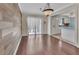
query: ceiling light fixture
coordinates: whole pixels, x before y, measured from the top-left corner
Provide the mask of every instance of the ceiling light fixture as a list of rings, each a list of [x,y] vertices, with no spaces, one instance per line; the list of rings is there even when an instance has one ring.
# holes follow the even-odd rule
[[[51,8],[49,3],[47,3],[46,6],[42,12],[43,12],[45,16],[51,16],[54,10],[52,9]]]

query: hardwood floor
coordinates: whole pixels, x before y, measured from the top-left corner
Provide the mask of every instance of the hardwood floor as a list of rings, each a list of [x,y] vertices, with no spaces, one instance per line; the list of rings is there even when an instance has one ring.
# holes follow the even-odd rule
[[[79,53],[79,49],[67,43],[53,37],[51,37],[47,35],[35,35],[37,36],[33,35],[29,35],[29,37],[22,37],[22,38],[19,48],[18,47],[17,55],[78,55]]]

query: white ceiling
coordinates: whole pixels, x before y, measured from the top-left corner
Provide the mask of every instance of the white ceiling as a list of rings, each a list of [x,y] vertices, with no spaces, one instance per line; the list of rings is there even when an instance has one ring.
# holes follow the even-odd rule
[[[35,14],[38,15],[36,14],[40,15],[43,15],[42,11],[39,9],[42,8],[42,9],[47,5],[44,3],[20,3],[19,6],[22,12],[26,14],[33,14],[31,15]],[[67,6],[71,5],[71,2],[70,4],[68,3],[50,3],[52,9],[53,7],[54,11],[54,12],[59,10]]]

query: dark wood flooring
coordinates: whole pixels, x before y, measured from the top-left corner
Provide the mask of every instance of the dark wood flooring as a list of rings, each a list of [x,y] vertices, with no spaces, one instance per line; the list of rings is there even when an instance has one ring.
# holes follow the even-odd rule
[[[17,53],[17,55],[78,55],[79,53],[79,49],[74,46],[71,45],[67,43],[53,37],[46,35],[35,35],[37,36],[33,35],[29,35],[28,37],[22,37],[22,39],[19,47]]]

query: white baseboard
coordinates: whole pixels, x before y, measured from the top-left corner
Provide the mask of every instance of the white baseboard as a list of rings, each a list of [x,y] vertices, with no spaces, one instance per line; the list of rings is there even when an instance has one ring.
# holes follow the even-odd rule
[[[79,48],[79,45],[76,45],[77,48]]]
[[[77,47],[76,43],[71,42],[64,39],[61,40],[72,45],[76,47]]]
[[[77,44],[64,39],[54,36],[51,37],[54,37],[63,41],[76,47],[79,48],[79,46]]]
[[[13,55],[17,55],[16,54],[18,50],[18,48],[20,44],[21,41],[22,35],[21,38],[20,38],[15,50],[13,54]]]
[[[22,36],[28,36],[28,34],[22,34]]]
[[[30,34],[26,35],[21,35],[23,36],[34,35],[36,35],[34,34]],[[37,35],[47,35],[49,34],[35,34]]]

